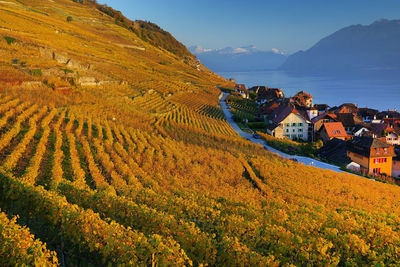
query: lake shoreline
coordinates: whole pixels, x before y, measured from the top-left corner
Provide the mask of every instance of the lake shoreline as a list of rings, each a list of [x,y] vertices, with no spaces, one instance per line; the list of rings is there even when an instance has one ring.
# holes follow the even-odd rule
[[[322,104],[327,104],[331,106],[337,106],[346,103],[353,103],[357,104],[361,107],[367,107],[382,110],[396,110],[400,109],[400,78],[392,77],[394,79],[375,77],[352,78],[349,76],[345,78],[337,77],[330,77],[322,75],[307,75],[295,74],[280,70],[266,70],[268,71],[234,72],[218,72],[216,73],[228,79],[233,77],[237,83],[243,83],[248,87],[263,85],[274,88],[281,88],[287,97],[293,96],[299,91],[303,90],[313,95],[315,103]]]

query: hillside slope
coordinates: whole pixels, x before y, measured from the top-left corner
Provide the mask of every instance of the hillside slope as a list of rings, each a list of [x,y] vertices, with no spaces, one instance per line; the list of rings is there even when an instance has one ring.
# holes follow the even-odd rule
[[[399,187],[349,175],[323,171],[278,158],[261,147],[239,137],[226,121],[218,104],[219,89],[215,86],[232,87],[230,83],[201,66],[186,64],[180,57],[146,42],[95,8],[66,0],[0,1],[0,68],[1,72],[0,113],[0,246],[5,253],[0,253],[0,265],[29,265],[102,266],[106,265],[211,266],[348,265],[398,264],[400,260],[400,214]]]

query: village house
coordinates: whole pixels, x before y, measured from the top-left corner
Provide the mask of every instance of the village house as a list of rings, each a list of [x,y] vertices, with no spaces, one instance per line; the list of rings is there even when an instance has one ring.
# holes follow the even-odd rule
[[[286,103],[281,105],[268,115],[267,120],[268,125],[267,128],[267,133],[277,138],[283,138],[285,137],[294,140],[301,140],[308,141],[309,137],[309,128],[310,122],[308,119],[306,114],[296,109],[292,103]]]
[[[328,123],[324,123],[321,129],[320,136],[321,140],[325,143],[326,143],[334,138],[342,140],[346,140],[350,138],[350,137],[346,132],[341,122],[326,122]]]
[[[335,107],[330,110],[332,112],[337,113],[335,114],[346,113],[357,113],[358,111],[358,106],[355,104],[349,103],[345,103],[339,106],[340,107]]]
[[[261,105],[271,100],[273,100],[284,99],[285,97],[281,89],[277,88],[269,88],[265,86],[258,86],[250,89],[257,93],[257,101],[256,99],[257,104]]]
[[[376,138],[378,138],[387,143],[391,145],[400,145],[400,129],[396,128],[396,129],[391,125],[387,123],[374,123],[376,124],[371,124],[370,129],[371,135]]]
[[[248,99],[249,97],[249,92],[246,88],[244,84],[236,84],[235,87],[235,92],[237,92],[244,98]]]
[[[329,108],[330,107],[326,104],[315,104],[312,106],[318,110],[318,115],[320,115],[327,112]]]
[[[373,121],[376,117],[376,116],[379,112],[378,110],[367,108],[359,108],[358,112],[357,113],[358,116],[362,117],[363,121],[369,123]]]
[[[271,101],[266,103],[265,103],[261,106],[259,110],[260,110],[261,117],[262,117],[264,121],[268,121],[268,116],[276,109],[280,107],[282,103],[280,103],[275,101]]]
[[[361,172],[366,174],[373,175],[385,174],[391,177],[392,173],[392,160],[395,155],[394,151],[394,147],[378,139],[370,137],[362,136],[364,137],[357,137],[347,142],[347,156],[354,162],[360,165]]]
[[[377,119],[383,120],[384,119],[392,118],[392,119],[396,118],[400,118],[400,113],[396,110],[392,110],[388,109],[387,111],[383,111],[378,113],[377,115]]]
[[[307,114],[310,121],[319,115],[318,113],[318,109],[314,107],[309,108],[307,110]]]
[[[346,131],[349,135],[353,135],[357,125],[363,125],[364,123],[362,119],[355,114],[357,113],[335,113],[336,117],[336,121],[342,123]]]
[[[291,103],[293,103],[296,105],[309,108],[313,106],[313,96],[303,91],[301,91],[291,98],[290,99]]]
[[[311,125],[312,131],[311,129],[312,140],[318,140],[320,137],[320,131],[324,123],[331,122],[336,122],[336,115],[331,113],[325,113],[316,117],[311,120]]]

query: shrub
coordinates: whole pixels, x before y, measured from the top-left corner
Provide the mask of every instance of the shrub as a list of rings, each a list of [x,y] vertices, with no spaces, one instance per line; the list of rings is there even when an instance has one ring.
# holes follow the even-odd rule
[[[66,74],[71,73],[75,72],[69,69],[63,68],[61,70]]]
[[[68,22],[72,22],[73,20],[74,19],[70,16],[68,16],[66,20]]]
[[[16,39],[12,37],[8,36],[4,36],[4,38],[6,41],[8,45],[10,45],[16,41]]]
[[[42,76],[42,72],[41,69],[34,69],[30,70],[30,75],[33,76],[41,77]]]

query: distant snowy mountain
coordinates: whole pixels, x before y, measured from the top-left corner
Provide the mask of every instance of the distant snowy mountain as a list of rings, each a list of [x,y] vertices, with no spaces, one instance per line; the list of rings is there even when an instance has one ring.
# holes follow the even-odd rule
[[[283,64],[287,57],[284,52],[274,48],[270,51],[263,51],[259,50],[254,46],[248,46],[236,48],[228,47],[220,49],[206,49],[199,46],[192,46],[188,50],[198,57],[203,64],[208,68],[214,71],[220,72],[249,71],[253,71],[275,69]]]
[[[366,26],[360,25],[355,25],[344,28],[321,40],[307,51],[300,51],[288,57],[286,61],[281,68],[288,71],[298,72],[310,74],[325,73],[341,73],[352,74],[358,72],[375,73],[373,72],[388,73],[393,73],[400,72],[400,20],[380,20]]]

